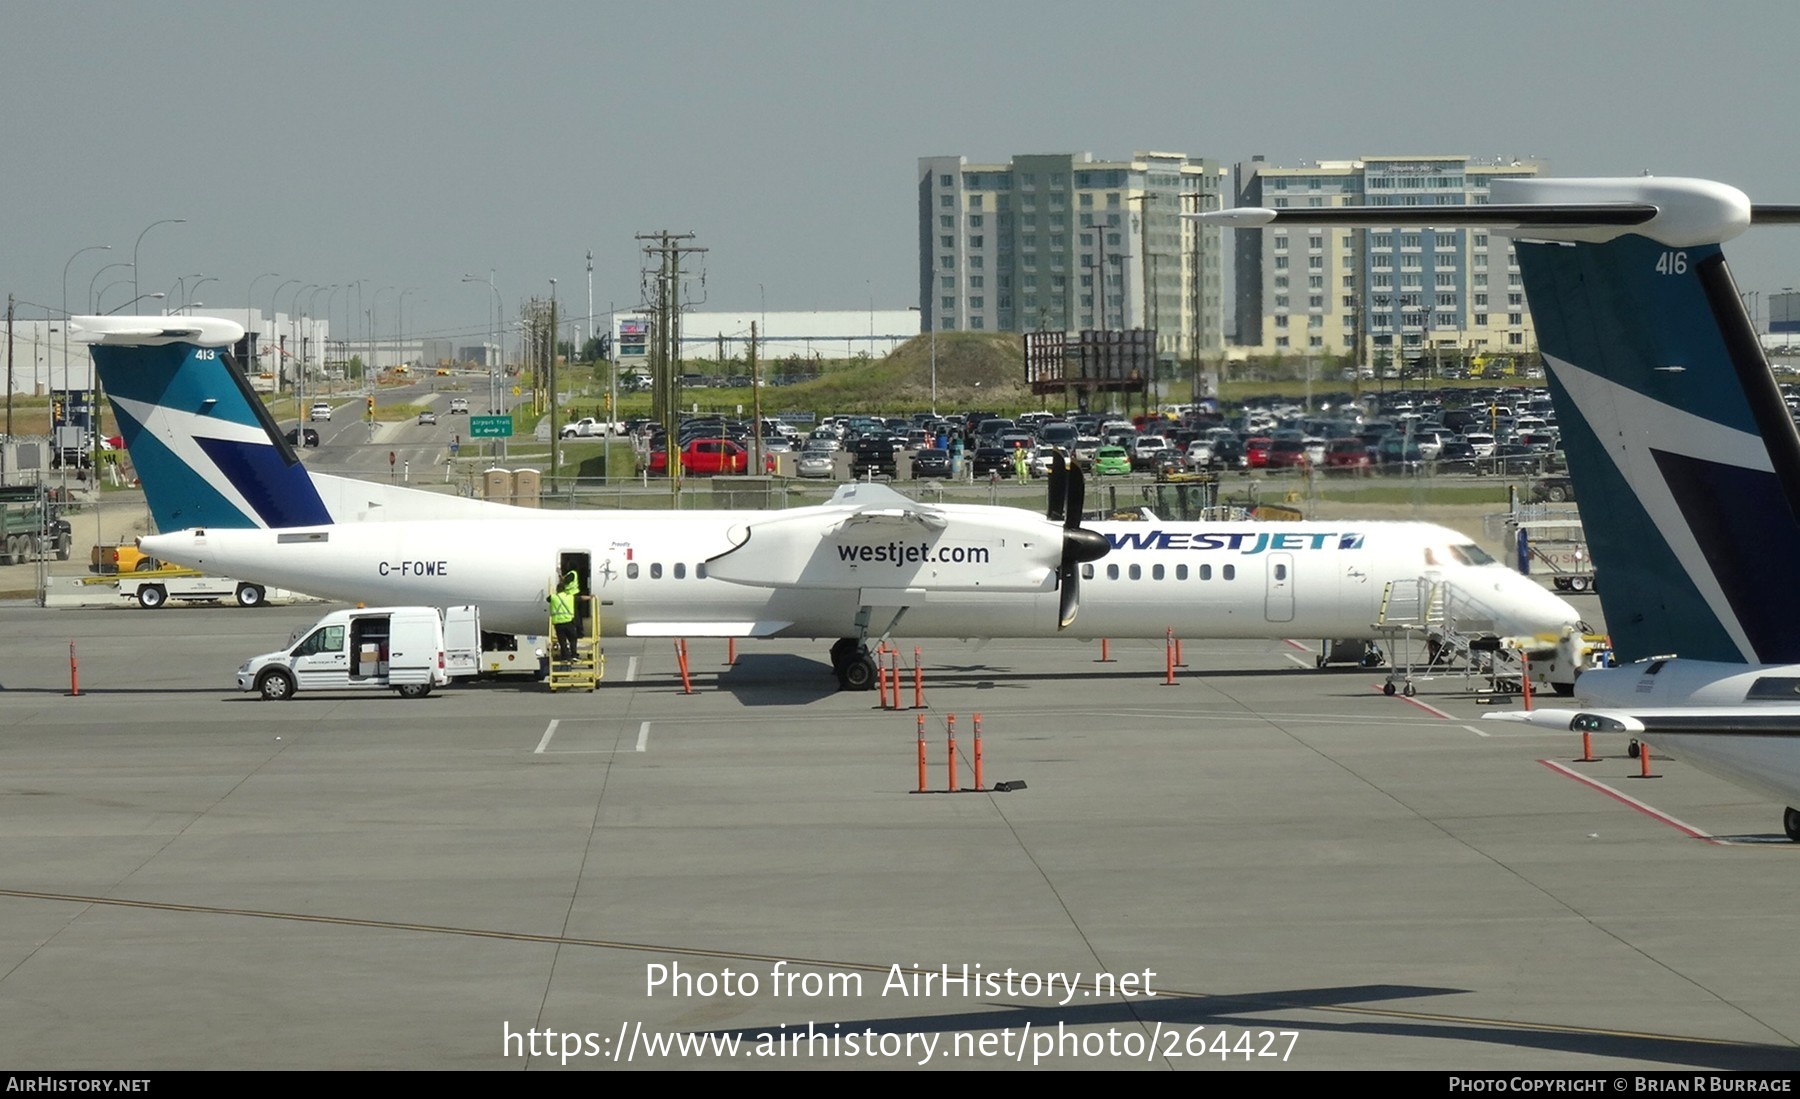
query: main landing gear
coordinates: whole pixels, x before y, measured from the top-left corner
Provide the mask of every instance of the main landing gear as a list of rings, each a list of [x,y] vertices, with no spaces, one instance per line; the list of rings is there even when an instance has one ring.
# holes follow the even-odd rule
[[[866,691],[875,686],[878,673],[875,659],[864,642],[855,638],[843,638],[834,643],[830,651],[831,662],[841,690]]]

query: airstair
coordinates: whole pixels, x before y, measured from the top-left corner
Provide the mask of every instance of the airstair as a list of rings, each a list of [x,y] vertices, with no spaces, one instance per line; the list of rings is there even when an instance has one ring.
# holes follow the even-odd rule
[[[575,659],[566,661],[559,658],[555,637],[555,625],[551,624],[549,630],[551,654],[547,682],[551,691],[575,689],[593,691],[604,676],[605,658],[600,642],[601,633],[600,618],[591,595],[577,596],[578,620],[585,628],[577,637],[577,653]]]
[[[1385,587],[1374,629],[1387,640],[1391,669],[1383,690],[1388,694],[1415,695],[1417,681],[1454,675],[1462,675],[1465,690],[1519,691],[1523,673],[1520,655],[1500,646],[1500,623],[1492,609],[1449,582],[1426,576],[1412,580],[1390,581]]]

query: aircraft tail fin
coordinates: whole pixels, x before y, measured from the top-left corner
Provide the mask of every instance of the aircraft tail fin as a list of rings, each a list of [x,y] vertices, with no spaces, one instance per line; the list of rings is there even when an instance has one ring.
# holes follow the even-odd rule
[[[158,530],[168,532],[188,528],[268,528],[307,527],[349,521],[521,516],[524,509],[417,489],[314,473],[305,467],[233,359],[230,349],[243,338],[244,329],[234,321],[205,317],[71,317],[71,334],[91,347],[99,380],[111,404]]]
[[[203,317],[72,317],[75,338],[90,345],[99,381],[111,405],[158,529],[311,526],[333,521],[308,473],[231,358],[231,347],[243,338],[244,328],[233,321]]]
[[[1495,180],[1490,205],[1226,211],[1215,220],[1242,226],[1295,222],[1371,226],[1485,227],[1512,236],[1543,357],[1614,649],[1624,660],[1671,652],[1694,659],[1740,662],[1800,662],[1800,588],[1788,576],[1800,553],[1800,441],[1719,247],[1751,225],[1800,222],[1800,207],[1753,205],[1741,191],[1709,180],[1646,178]]]

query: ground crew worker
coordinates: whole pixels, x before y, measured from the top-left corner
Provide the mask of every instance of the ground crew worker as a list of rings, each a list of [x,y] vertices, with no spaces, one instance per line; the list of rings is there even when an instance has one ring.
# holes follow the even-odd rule
[[[580,582],[577,573],[572,570],[567,573],[561,588],[552,592],[548,599],[550,618],[556,637],[558,658],[565,661],[575,660],[577,653],[576,601]]]
[[[1024,447],[1014,447],[1013,461],[1016,475],[1020,484],[1028,484],[1030,479],[1029,468],[1029,459]]]

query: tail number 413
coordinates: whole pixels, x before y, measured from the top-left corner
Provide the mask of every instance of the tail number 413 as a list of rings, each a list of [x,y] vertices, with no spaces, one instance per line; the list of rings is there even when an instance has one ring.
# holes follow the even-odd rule
[[[1654,268],[1658,274],[1669,275],[1681,275],[1687,273],[1688,263],[1688,258],[1685,251],[1666,251],[1660,253]]]

